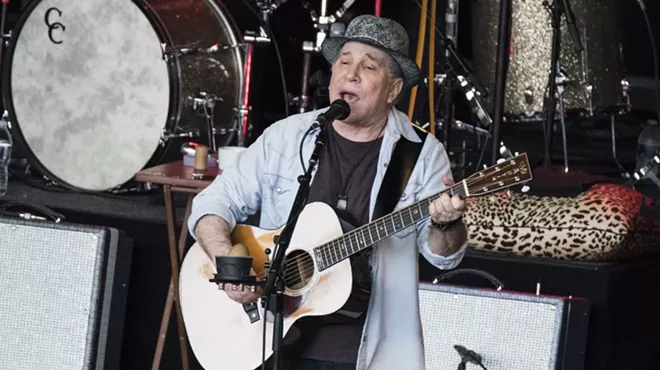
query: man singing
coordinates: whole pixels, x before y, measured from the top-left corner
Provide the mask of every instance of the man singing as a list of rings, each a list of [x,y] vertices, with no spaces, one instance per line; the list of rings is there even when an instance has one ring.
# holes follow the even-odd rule
[[[408,57],[409,39],[404,27],[392,20],[366,15],[353,19],[344,36],[327,38],[320,49],[333,68],[329,88],[330,100],[343,99],[350,105],[350,114],[345,120],[336,120],[326,128],[327,138],[312,180],[308,202],[324,202],[334,208],[340,218],[357,227],[372,221],[374,207],[397,142],[404,139],[423,146],[397,207],[400,208],[439,193],[453,183],[449,160],[444,147],[431,135],[419,135],[405,114],[393,107],[401,93],[418,84],[421,73],[415,62]],[[331,369],[424,370],[424,356],[418,300],[418,253],[439,269],[454,269],[463,258],[467,243],[467,230],[461,219],[467,205],[461,198],[444,194],[428,206],[431,217],[376,244],[367,252],[352,257],[354,278],[369,284],[371,293],[367,312],[356,319],[336,314],[318,319],[293,369]],[[189,230],[210,257],[227,255],[231,247],[230,234],[235,225],[260,210],[260,228],[279,229],[287,220],[299,185],[297,179],[303,172],[299,157],[299,146],[304,134],[324,109],[288,117],[271,125],[253,144],[242,153],[234,166],[228,168],[194,199]],[[238,303],[255,302],[261,293],[240,292],[227,289],[225,293]],[[315,146],[318,129],[304,139],[303,150],[305,165]]]

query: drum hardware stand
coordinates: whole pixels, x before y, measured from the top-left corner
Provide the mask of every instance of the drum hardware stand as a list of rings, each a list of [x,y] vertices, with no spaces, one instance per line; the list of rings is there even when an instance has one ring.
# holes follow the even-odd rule
[[[248,131],[250,127],[250,113],[252,108],[249,99],[250,95],[254,46],[269,44],[271,40],[263,27],[260,25],[258,33],[251,31],[246,31],[243,40],[244,41],[243,48],[244,59],[243,84],[238,104],[233,110],[235,123],[234,127],[238,127],[237,132],[238,136],[237,141],[237,145],[241,147],[247,146],[247,141]],[[271,13],[279,6],[279,2],[274,3],[269,0],[258,1],[256,2],[260,12],[262,22],[268,24]]]
[[[162,129],[161,136],[159,142],[161,146],[165,146],[168,141],[175,138],[192,138],[199,137],[199,131],[195,129],[183,132],[177,133],[173,133],[166,129]]]
[[[303,66],[300,91],[301,91],[301,95],[290,99],[291,105],[296,105],[298,112],[303,113],[309,110],[310,105],[309,86],[309,81],[311,60],[312,56],[317,50],[313,43],[309,41],[304,41],[302,46],[303,52]]]
[[[564,172],[568,173],[569,168],[568,167],[567,144],[566,137],[566,132],[564,108],[564,92],[565,86],[568,80],[565,74],[561,70],[556,72],[556,82],[557,90],[559,97],[559,115],[562,131],[563,144],[564,158],[564,165],[565,163]]]
[[[445,17],[447,34],[443,33],[436,22],[435,26],[435,33],[442,41],[447,61],[444,67],[445,74],[436,74],[432,82],[443,89],[444,115],[444,122],[452,122],[452,124],[442,126],[445,132],[444,139],[445,148],[449,149],[452,128],[456,125],[454,114],[453,92],[457,89],[464,95],[470,107],[472,112],[483,127],[490,127],[494,123],[487,111],[483,106],[481,99],[487,97],[488,91],[456,48],[458,12],[458,0],[448,0]],[[428,85],[428,76],[424,81]],[[429,18],[428,10],[425,18]],[[502,0],[506,2],[511,0]]]
[[[551,6],[547,0],[542,4],[551,11],[553,35],[552,34],[551,63],[549,81],[549,89],[548,98],[546,103],[547,112],[544,129],[545,145],[544,166],[550,166],[552,159],[551,154],[553,125],[556,106],[557,79],[559,61],[561,54],[561,24],[562,14],[566,15],[569,32],[573,40],[575,50],[579,53],[583,52],[583,47],[580,38],[579,32],[575,23],[575,17],[570,6],[570,0],[554,0]],[[560,114],[563,118],[563,110]]]
[[[215,136],[218,133],[214,124],[214,109],[217,102],[223,102],[222,98],[218,97],[214,94],[201,91],[199,94],[199,98],[188,97],[188,100],[193,100],[193,110],[197,111],[200,106],[203,108],[205,118],[207,122],[208,146],[211,153],[217,153],[218,148]],[[222,132],[224,135],[226,132]]]
[[[470,108],[472,113],[482,128],[491,126],[493,121],[483,105],[481,98],[481,94],[475,87],[471,85],[469,81],[466,77],[459,75],[452,71],[451,66],[447,65],[445,69],[450,72],[446,74],[436,74],[434,81],[435,84],[441,86],[444,90],[443,96],[444,106],[444,118],[436,121],[443,122],[451,122],[454,128],[457,123],[454,117],[454,109],[453,92],[459,90],[465,98]],[[451,140],[449,140],[451,129],[443,125],[445,133],[444,144],[447,149]],[[428,79],[425,77],[425,83],[428,84]],[[482,129],[482,131],[488,132]]]
[[[629,83],[626,79],[622,79],[621,83],[622,93],[622,98],[623,102],[616,112],[610,112],[610,125],[612,144],[612,153],[615,163],[620,171],[622,177],[626,179],[630,179],[631,177],[630,173],[623,167],[618,159],[616,147],[616,132],[615,128],[616,118],[617,114],[627,114],[630,110],[630,98],[628,93],[629,89]]]
[[[335,23],[338,19],[342,17],[355,0],[345,0],[341,7],[332,15],[326,15],[327,11],[327,0],[322,0],[321,7],[321,16],[317,17],[315,10],[310,8],[309,3],[302,4],[309,12],[315,28],[318,30],[315,42],[309,41],[304,41],[302,45],[303,57],[303,66],[301,80],[300,96],[290,98],[290,105],[296,105],[298,113],[303,113],[310,110],[309,81],[312,56],[319,53],[321,45],[328,35],[336,34],[343,35],[344,27],[335,27],[340,23]]]
[[[243,84],[238,104],[233,110],[236,130],[238,135],[238,146],[245,147],[247,144],[246,140],[249,127],[249,116],[252,108],[249,104],[249,98],[251,86],[252,68],[254,49],[254,45],[261,45],[270,43],[271,42],[262,26],[260,29],[258,36],[254,31],[246,31],[244,37],[244,43],[243,47],[244,59]],[[264,22],[267,22],[268,17],[271,7],[264,5],[265,3],[259,2]]]

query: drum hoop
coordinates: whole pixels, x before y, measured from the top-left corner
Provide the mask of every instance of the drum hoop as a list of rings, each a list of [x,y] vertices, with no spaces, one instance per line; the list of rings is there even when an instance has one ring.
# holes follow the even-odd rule
[[[27,20],[42,0],[32,0],[22,12],[14,26],[2,60],[2,99],[10,121],[9,128],[13,139],[18,142],[27,155],[29,163],[33,165],[38,171],[51,180],[55,181],[65,187],[75,190],[80,190],[62,181],[47,169],[40,161],[28,144],[19,126],[13,102],[11,76],[13,60],[17,43]]]
[[[67,189],[82,192],[94,192],[89,190],[77,187],[56,176],[47,168],[41,162],[30,147],[20,127],[13,102],[12,87],[12,70],[13,60],[17,44],[27,20],[33,14],[34,10],[43,0],[34,0],[25,8],[14,26],[13,31],[6,48],[2,61],[2,100],[10,121],[9,128],[12,136],[19,144],[24,151],[30,164],[50,180]],[[166,122],[163,122],[163,129],[174,128],[178,121],[178,115],[176,120],[172,120],[172,111],[179,106],[178,101],[181,89],[181,75],[178,60],[176,66],[179,72],[175,74],[171,65],[167,66],[170,89],[170,97],[168,107],[168,116]],[[165,41],[169,43],[171,39],[157,15],[149,5],[140,0],[133,0],[134,5],[139,9],[150,23],[161,42]],[[144,167],[147,168],[158,163],[170,148],[172,142],[168,139],[165,144],[156,147],[153,154]],[[119,184],[115,189],[120,189],[133,181],[129,181],[123,184]]]

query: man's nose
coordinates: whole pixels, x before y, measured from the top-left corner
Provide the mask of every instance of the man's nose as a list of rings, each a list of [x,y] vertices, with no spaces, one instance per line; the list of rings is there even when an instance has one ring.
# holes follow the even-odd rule
[[[359,69],[358,65],[352,65],[347,72],[346,78],[347,76],[348,81],[353,82],[358,82],[360,78],[359,77]]]

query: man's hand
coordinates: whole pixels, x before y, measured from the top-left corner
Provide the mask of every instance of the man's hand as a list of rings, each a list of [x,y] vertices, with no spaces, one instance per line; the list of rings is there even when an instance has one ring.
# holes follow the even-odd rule
[[[261,297],[263,293],[261,287],[258,287],[255,292],[248,290],[248,287],[245,287],[243,291],[238,290],[234,291],[234,285],[230,284],[225,284],[224,290],[231,299],[239,303],[243,304],[247,304],[255,302]],[[238,289],[238,286],[235,287]]]
[[[445,224],[460,218],[466,210],[466,202],[457,195],[451,197],[445,192],[442,196],[429,204],[429,213],[433,221],[439,224]],[[448,177],[443,177],[441,181],[448,187],[454,186],[454,181]]]
[[[201,218],[196,227],[196,232],[198,241],[210,259],[211,263],[215,264],[215,256],[226,256],[230,254],[233,247],[230,236],[230,228],[228,222],[217,216],[209,215]],[[255,293],[248,290],[238,290],[234,291],[234,286],[231,284],[226,284],[224,290],[231,299],[239,303],[244,304],[255,302],[262,295],[260,287]],[[250,272],[255,275],[254,269]]]

